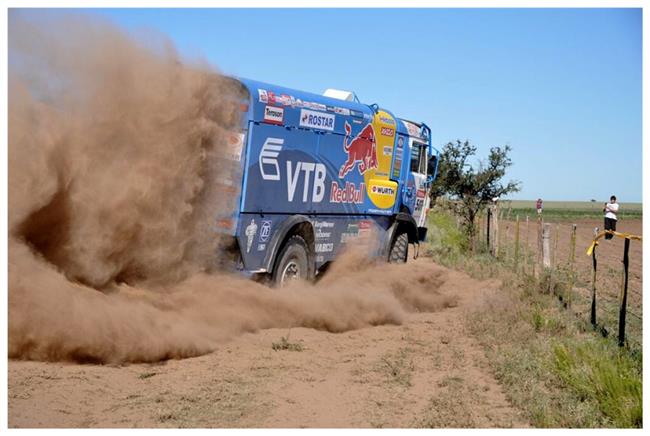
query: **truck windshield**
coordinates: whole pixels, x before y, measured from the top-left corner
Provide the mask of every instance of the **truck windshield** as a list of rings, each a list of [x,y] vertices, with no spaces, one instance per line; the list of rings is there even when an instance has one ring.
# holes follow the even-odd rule
[[[427,150],[426,145],[421,143],[413,142],[411,146],[410,152],[411,162],[411,171],[423,174],[426,174],[427,166],[426,152]]]

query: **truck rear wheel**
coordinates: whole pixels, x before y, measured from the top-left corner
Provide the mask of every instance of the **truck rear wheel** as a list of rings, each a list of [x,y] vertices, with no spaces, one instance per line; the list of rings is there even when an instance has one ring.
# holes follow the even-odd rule
[[[391,263],[406,263],[408,255],[408,237],[407,233],[400,233],[394,240],[390,252],[388,261]]]
[[[288,239],[278,256],[272,275],[272,281],[274,286],[278,287],[282,287],[291,282],[297,280],[305,280],[310,278],[310,270],[307,244],[301,236],[295,235]]]

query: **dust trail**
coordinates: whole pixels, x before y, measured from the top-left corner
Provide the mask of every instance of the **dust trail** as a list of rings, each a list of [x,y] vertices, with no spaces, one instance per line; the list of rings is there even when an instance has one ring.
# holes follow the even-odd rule
[[[337,332],[373,325],[401,322],[410,310],[438,310],[448,299],[437,292],[442,279],[434,266],[377,266],[357,253],[349,253],[337,272],[317,284],[277,291],[220,270],[222,243],[213,228],[214,217],[227,216],[237,195],[225,180],[239,175],[228,158],[232,135],[238,131],[239,105],[244,92],[235,82],[200,64],[191,66],[180,59],[169,41],[153,38],[146,46],[108,23],[77,16],[52,19],[45,25],[13,11],[9,16],[9,358],[98,362],[152,361],[207,354],[225,340],[243,332],[272,327],[305,326]],[[409,276],[409,286],[405,287],[394,276]],[[362,265],[348,270],[346,265]]]

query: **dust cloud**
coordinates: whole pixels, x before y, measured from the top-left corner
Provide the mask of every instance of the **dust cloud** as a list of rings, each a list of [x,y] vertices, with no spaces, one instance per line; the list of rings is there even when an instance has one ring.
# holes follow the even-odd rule
[[[13,12],[9,16],[9,335],[9,357],[17,359],[113,363],[154,361],[207,354],[232,336],[265,328],[302,326],[338,332],[387,323],[400,324],[412,310],[437,310],[454,302],[437,291],[445,277],[430,263],[399,265],[378,264],[358,252],[349,252],[320,282],[273,290],[220,268],[227,260],[226,251],[213,226],[216,218],[230,215],[237,195],[227,180],[237,178],[237,166],[227,159],[239,129],[240,105],[245,92],[237,83],[199,62],[189,63],[181,59],[170,42],[159,36],[136,39],[111,24],[82,16],[48,17],[45,23]]]

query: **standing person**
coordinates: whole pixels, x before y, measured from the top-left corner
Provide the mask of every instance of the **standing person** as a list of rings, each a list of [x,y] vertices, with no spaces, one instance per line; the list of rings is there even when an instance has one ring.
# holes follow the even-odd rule
[[[543,202],[541,198],[538,198],[536,203],[536,207],[538,215],[541,215],[542,213],[543,206]]]
[[[612,195],[610,198],[610,202],[605,204],[603,211],[605,213],[604,218],[604,228],[607,232],[607,230],[616,231],[617,217],[617,213],[619,210],[619,205],[617,202],[616,196]],[[609,233],[605,235],[605,239],[609,240],[613,238],[613,235]]]

